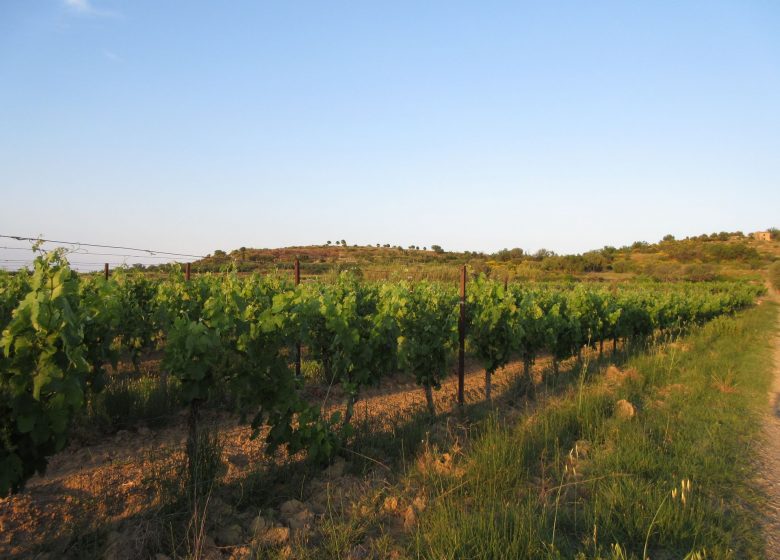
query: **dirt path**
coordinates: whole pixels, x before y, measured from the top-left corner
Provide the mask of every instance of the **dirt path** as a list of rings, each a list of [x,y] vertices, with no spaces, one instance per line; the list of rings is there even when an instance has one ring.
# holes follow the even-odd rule
[[[768,499],[764,530],[766,537],[765,557],[769,560],[780,560],[780,317],[778,317],[778,328],[774,334],[773,343],[774,376],[769,395],[769,408],[767,412],[764,427],[764,446],[760,452],[760,459],[761,469],[760,482]],[[780,294],[770,289],[771,299],[780,303]]]

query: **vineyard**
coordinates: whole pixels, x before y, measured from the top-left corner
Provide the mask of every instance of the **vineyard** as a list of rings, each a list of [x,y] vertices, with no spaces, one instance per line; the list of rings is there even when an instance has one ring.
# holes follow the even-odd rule
[[[162,351],[161,377],[177,386],[182,405],[188,407],[190,477],[197,467],[199,416],[206,406],[233,411],[259,434],[263,429],[270,450],[283,445],[292,453],[304,450],[311,460],[324,463],[351,440],[353,414],[363,387],[377,384],[384,375],[400,370],[413,374],[425,394],[429,413],[436,414],[435,394],[462,345],[485,368],[485,397],[491,399],[491,375],[517,356],[525,363],[523,381],[527,398],[533,398],[535,386],[529,369],[539,355],[550,354],[555,375],[558,363],[589,348],[603,353],[605,344],[641,347],[651,340],[677,335],[690,327],[750,306],[763,289],[746,283],[586,285],[548,284],[508,284],[477,275],[459,295],[456,286],[425,282],[412,283],[364,282],[345,272],[334,282],[297,283],[274,277],[240,277],[235,273],[201,275],[190,279],[180,271],[158,279],[118,270],[109,277],[77,274],[70,269],[64,253],[54,251],[36,258],[34,272],[0,276],[0,322],[2,329],[0,364],[0,496],[19,491],[34,473],[44,473],[48,458],[65,447],[72,423],[88,411],[111,378],[108,373],[122,357],[137,365],[148,352]],[[305,375],[301,373],[301,356],[305,363],[315,363],[330,387],[338,385],[345,400],[337,412],[326,415],[328,394],[318,403],[304,397]]]

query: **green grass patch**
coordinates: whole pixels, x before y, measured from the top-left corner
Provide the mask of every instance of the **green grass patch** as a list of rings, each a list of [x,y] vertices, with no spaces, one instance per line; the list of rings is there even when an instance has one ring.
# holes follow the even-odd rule
[[[410,555],[421,558],[671,558],[762,558],[763,541],[758,520],[761,497],[752,482],[752,459],[772,371],[771,344],[778,306],[766,302],[735,317],[717,319],[676,343],[656,347],[627,361],[622,374],[597,377],[590,383],[571,389],[531,416],[511,422],[495,417],[485,422],[462,461],[462,477],[427,476],[422,485],[432,498],[417,527],[410,548]],[[616,412],[621,398],[634,404],[636,416],[621,420]]]

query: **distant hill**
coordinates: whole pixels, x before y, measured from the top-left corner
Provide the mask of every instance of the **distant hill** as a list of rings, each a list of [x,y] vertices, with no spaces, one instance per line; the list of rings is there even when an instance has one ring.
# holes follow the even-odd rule
[[[707,234],[678,240],[669,235],[657,243],[638,242],[619,248],[609,246],[580,254],[562,255],[543,249],[529,255],[519,248],[502,250],[491,254],[475,252],[449,252],[440,247],[350,246],[344,244],[290,247],[272,249],[242,248],[227,251],[217,250],[206,258],[193,262],[192,267],[195,272],[218,271],[232,266],[241,272],[281,272],[292,269],[296,258],[300,260],[302,273],[306,277],[337,273],[349,269],[370,279],[393,278],[424,278],[446,280],[457,278],[459,267],[465,264],[472,270],[502,277],[529,279],[558,279],[575,278],[597,280],[614,280],[643,277],[659,280],[707,280],[726,278],[758,276],[758,271],[780,258],[780,237],[777,230],[773,230],[772,241],[759,241],[739,232]]]

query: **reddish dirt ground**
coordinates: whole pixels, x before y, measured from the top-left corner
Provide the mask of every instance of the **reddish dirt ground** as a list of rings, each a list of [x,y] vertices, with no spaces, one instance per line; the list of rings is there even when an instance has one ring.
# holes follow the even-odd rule
[[[154,480],[167,477],[181,460],[186,433],[185,417],[182,413],[167,427],[155,430],[140,427],[136,430],[122,430],[93,444],[79,445],[74,443],[51,459],[46,474],[32,478],[23,492],[0,501],[0,557],[37,557],[31,552],[37,549],[64,550],[74,534],[89,534],[96,528],[148,513],[160,504]],[[227,415],[205,416],[206,421],[217,428],[223,443],[227,469],[224,482],[229,484],[246,477],[250,469],[254,471],[281,458],[266,455],[261,437],[252,440],[250,428]],[[366,389],[356,409],[356,420],[368,415],[376,420],[397,418],[401,414],[415,411],[425,406],[424,392],[408,377],[394,377],[386,380],[379,387]],[[468,363],[465,382],[466,403],[484,400],[484,370],[474,363]],[[457,402],[457,376],[450,376],[434,394],[438,412],[451,410]],[[493,393],[497,399],[522,372],[522,362],[514,362],[493,375]],[[535,376],[549,366],[549,359],[539,359],[534,368]],[[38,558],[54,558],[44,555]]]

